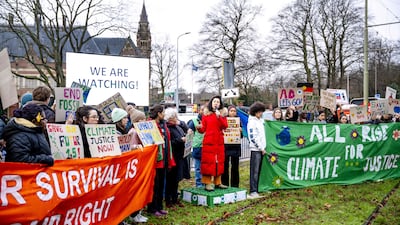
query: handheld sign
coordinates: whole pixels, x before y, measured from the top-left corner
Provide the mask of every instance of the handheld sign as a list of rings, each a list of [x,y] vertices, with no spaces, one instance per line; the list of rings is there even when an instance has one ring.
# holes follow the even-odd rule
[[[377,116],[378,115],[383,115],[388,113],[388,99],[378,99],[380,100],[376,100],[370,101],[370,106],[371,118],[373,118]]]
[[[396,99],[397,90],[392,88],[388,86],[386,88],[385,97],[386,99],[393,98],[391,99]]]
[[[120,93],[117,93],[98,105],[97,106],[96,108],[100,111],[106,123],[107,122],[108,123],[112,121],[111,116],[112,111],[115,107],[116,108],[126,109],[127,105],[127,104],[124,99],[121,95]]]
[[[59,159],[61,160],[69,158],[70,159],[77,159],[84,158],[84,151],[82,139],[80,130],[78,125],[71,125],[57,124],[47,123],[46,126],[47,131],[50,143],[51,151],[54,159]]]
[[[126,152],[131,150],[131,141],[133,137],[133,133],[129,133],[127,134],[118,136],[118,140],[121,152]]]
[[[320,95],[321,93],[320,100],[320,106],[330,109],[333,112],[337,111],[336,110],[336,94],[325,90],[321,90]]]
[[[80,84],[74,81],[73,83],[72,81],[71,88],[81,88],[83,92],[82,94],[83,96],[83,102],[85,103],[87,102],[87,98],[91,89],[90,87]]]
[[[240,118],[238,117],[227,117],[228,129],[227,127],[224,131],[224,143],[227,144],[240,144],[241,142],[240,120]]]
[[[368,117],[368,106],[352,106],[354,107],[350,107],[350,115],[351,123],[353,124],[363,122],[365,122],[369,120]]]
[[[278,106],[282,108],[285,108],[291,106],[297,106],[295,107],[303,106],[303,92],[301,88],[284,88],[278,90]]]
[[[86,137],[89,145],[89,149],[92,157],[97,157],[112,156],[121,155],[120,147],[118,141],[116,128],[115,124],[85,124]]]
[[[400,113],[400,99],[395,99],[392,98],[388,99],[388,113],[392,114],[399,113]]]
[[[304,104],[301,111],[309,113],[315,112],[318,108],[320,100],[320,96],[314,95],[304,96]]]
[[[164,139],[161,134],[155,121],[151,120],[152,121],[146,121],[135,123],[134,122],[134,127],[141,141],[143,146],[147,146],[155,144],[163,144],[165,143]]]
[[[184,155],[183,157],[185,157],[189,155],[191,151],[193,143],[194,132],[193,134],[193,132],[186,134],[186,140],[185,144]]]
[[[6,48],[1,51],[0,52],[0,90],[1,101],[3,109],[5,109],[9,107],[18,102],[17,87],[15,82],[14,77],[11,71],[11,66],[9,58],[9,56],[7,48]]]
[[[73,115],[73,119],[75,119],[75,113],[77,109],[81,106],[83,106],[83,99],[82,90],[79,88],[74,88],[56,87],[55,90],[56,107],[55,112],[56,118],[56,122],[66,121],[71,113]]]

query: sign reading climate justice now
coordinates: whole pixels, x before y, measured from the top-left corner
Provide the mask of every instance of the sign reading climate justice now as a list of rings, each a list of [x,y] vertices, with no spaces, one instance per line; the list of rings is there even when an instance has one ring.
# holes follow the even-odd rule
[[[371,180],[387,179],[400,177],[400,123],[389,123],[357,125],[349,124],[318,124],[308,123],[267,121],[265,124],[267,145],[267,153],[263,159],[258,191],[266,191],[276,189],[283,189],[300,188],[315,185],[332,183],[341,184],[353,184]]]
[[[75,159],[84,158],[84,151],[82,139],[80,130],[78,125],[71,125],[57,124],[47,123],[46,127],[49,139],[51,150],[54,159]]]
[[[154,181],[157,146],[144,147],[142,151],[132,151],[115,157],[68,160],[57,160],[52,167],[29,163],[15,163],[7,162],[1,164],[0,177],[1,184],[0,193],[0,224],[27,225],[104,225],[117,224],[122,221],[132,213],[145,207],[152,199]]]
[[[66,55],[66,86],[71,86],[74,81],[78,83],[86,86],[91,89],[86,103],[90,105],[96,105],[119,91],[125,100],[129,102],[133,102],[137,105],[145,106],[149,104],[149,90],[148,86],[149,82],[149,60],[144,58],[138,58],[114,56],[97,55],[93,54],[73,53],[68,52]]]
[[[118,140],[117,136],[116,125],[114,124],[85,124],[85,128],[86,136],[89,146],[90,152],[92,157],[99,157],[110,156],[121,155],[121,151]]]

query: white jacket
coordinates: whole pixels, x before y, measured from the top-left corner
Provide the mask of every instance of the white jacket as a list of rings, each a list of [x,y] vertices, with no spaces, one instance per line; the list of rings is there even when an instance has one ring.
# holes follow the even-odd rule
[[[257,117],[253,116],[250,115],[248,120],[247,129],[248,137],[250,144],[249,146],[251,151],[260,151],[265,150],[266,146],[265,130],[264,125],[264,121],[262,118],[258,119]]]

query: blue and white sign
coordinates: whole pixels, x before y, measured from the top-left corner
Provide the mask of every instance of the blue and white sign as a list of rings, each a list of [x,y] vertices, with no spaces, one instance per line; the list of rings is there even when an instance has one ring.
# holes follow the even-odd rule
[[[74,81],[91,88],[86,104],[93,105],[97,105],[115,94],[119,92],[127,102],[133,102],[137,105],[141,106],[145,106],[149,105],[149,59],[143,58],[137,58],[114,56],[97,55],[93,54],[71,53],[67,53],[66,58],[66,86],[69,88]]]

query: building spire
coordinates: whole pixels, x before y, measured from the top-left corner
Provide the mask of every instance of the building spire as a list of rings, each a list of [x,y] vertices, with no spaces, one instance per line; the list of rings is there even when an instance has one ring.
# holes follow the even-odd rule
[[[143,0],[143,4],[142,11],[140,17],[139,25],[137,35],[137,46],[141,51],[142,57],[150,58],[151,50],[151,36],[149,23],[144,1]]]

